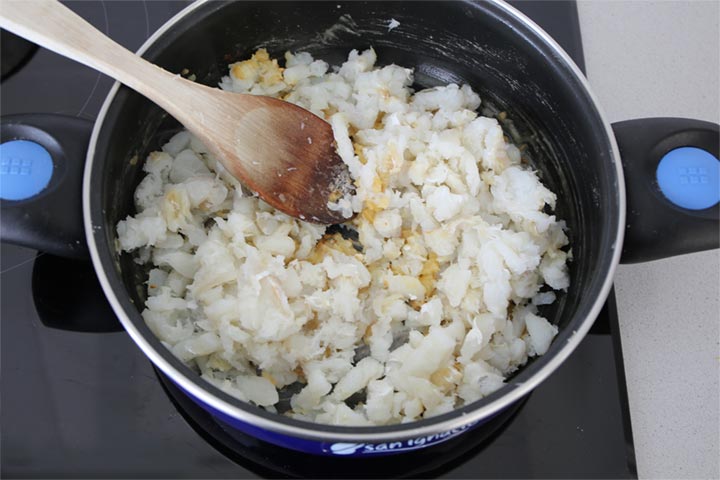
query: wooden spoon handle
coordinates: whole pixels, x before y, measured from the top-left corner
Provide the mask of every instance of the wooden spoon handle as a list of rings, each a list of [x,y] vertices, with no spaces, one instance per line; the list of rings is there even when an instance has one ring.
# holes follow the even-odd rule
[[[86,65],[115,79],[149,98],[177,118],[182,110],[171,101],[170,91],[192,89],[195,85],[148,62],[116,43],[56,0],[3,0],[0,6],[0,26],[41,46]],[[171,84],[173,89],[167,90]]]

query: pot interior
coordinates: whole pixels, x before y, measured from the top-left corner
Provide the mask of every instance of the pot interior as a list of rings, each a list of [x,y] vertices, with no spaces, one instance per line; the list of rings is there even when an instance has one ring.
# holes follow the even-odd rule
[[[617,236],[620,201],[611,141],[590,96],[567,64],[534,31],[503,8],[491,3],[437,2],[207,2],[176,22],[145,52],[144,57],[176,74],[186,69],[205,85],[216,86],[231,62],[249,57],[259,47],[267,48],[271,55],[281,59],[284,51],[305,51],[336,66],[343,62],[351,49],[375,48],[379,65],[393,63],[415,69],[416,88],[452,83],[468,83],[483,98],[482,113],[492,117],[506,111],[505,132],[516,144],[527,144],[527,155],[548,187],[558,195],[556,215],[566,221],[574,260],[570,264],[571,287],[542,313],[561,330],[547,354],[532,361],[508,381],[509,386],[459,411],[467,411],[500,398],[511,385],[525,382],[566,344],[568,339],[591,314],[610,269]],[[107,110],[97,141],[91,181],[91,222],[102,227],[96,234],[99,254],[111,286],[128,317],[162,356],[206,389],[241,408],[265,416],[271,415],[233,399],[193,375],[156,340],[139,315],[145,300],[146,269],[134,263],[130,254],[118,255],[115,249],[115,224],[134,212],[133,193],[143,175],[142,164],[149,151],[158,150],[181,126],[150,101],[122,86]],[[389,32],[391,18],[401,24]],[[313,425],[330,431],[343,428]]]

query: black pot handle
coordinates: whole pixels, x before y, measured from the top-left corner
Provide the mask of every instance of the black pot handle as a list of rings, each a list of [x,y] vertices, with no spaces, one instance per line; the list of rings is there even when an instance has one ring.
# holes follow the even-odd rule
[[[627,199],[625,239],[621,259],[622,263],[642,262],[720,247],[720,184],[718,178],[720,174],[720,128],[717,124],[695,120],[676,118],[647,118],[620,122],[612,125],[618,145],[624,169]]]
[[[45,326],[62,330],[88,332],[110,332],[121,331],[122,327],[105,299],[89,257],[84,231],[82,201],[82,181],[87,148],[93,125],[90,121],[69,116],[52,114],[22,114],[1,117],[0,172],[0,240],[39,250],[50,255],[39,254],[34,261],[32,280],[33,298],[38,316]]]
[[[66,258],[81,259],[89,258],[84,230],[81,199],[83,173],[87,148],[93,125],[90,121],[70,116],[50,114],[4,115],[1,120],[0,173],[0,240],[18,245],[32,248]]]

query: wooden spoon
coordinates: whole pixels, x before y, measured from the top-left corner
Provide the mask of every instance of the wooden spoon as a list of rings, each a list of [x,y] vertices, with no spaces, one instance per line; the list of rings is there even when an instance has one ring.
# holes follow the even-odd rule
[[[337,154],[332,129],[323,119],[293,104],[269,97],[232,93],[194,83],[151,64],[112,41],[70,10],[54,0],[3,0],[0,9],[0,26],[55,52],[91,67],[119,81],[150,99],[178,120],[213,152],[229,172],[272,206],[294,217],[317,223],[339,223],[348,220],[337,211],[331,210],[327,205],[352,189],[348,170]]]

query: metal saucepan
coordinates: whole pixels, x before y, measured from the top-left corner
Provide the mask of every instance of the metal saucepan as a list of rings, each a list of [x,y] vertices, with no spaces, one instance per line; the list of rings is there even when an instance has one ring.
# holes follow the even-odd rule
[[[144,44],[139,54],[172,72],[190,71],[204,84],[216,86],[231,61],[243,59],[262,46],[278,57],[285,51],[307,51],[331,64],[341,64],[351,49],[375,48],[380,62],[413,67],[418,88],[450,83],[467,83],[480,93],[487,116],[507,111],[506,131],[516,142],[527,143],[527,151],[547,186],[558,195],[556,215],[566,220],[574,259],[570,265],[571,287],[543,314],[561,329],[548,351],[513,375],[504,387],[484,399],[442,415],[409,424],[379,427],[343,427],[314,424],[272,414],[230,396],[206,382],[178,360],[156,339],[139,314],[144,305],[146,270],[115,250],[115,224],[133,212],[133,193],[142,176],[142,162],[133,161],[160,147],[180,126],[158,107],[130,89],[116,84],[109,93],[92,132],[84,173],[82,207],[88,251],[80,241],[82,228],[67,221],[53,223],[51,212],[68,205],[54,193],[78,187],[79,169],[67,166],[57,185],[29,200],[3,202],[4,239],[63,255],[81,257],[89,252],[106,295],[128,333],[151,361],[195,401],[224,424],[278,445],[311,453],[353,455],[398,452],[437,444],[479,425],[527,395],[567,359],[591,327],[611,288],[613,272],[619,261],[639,261],[717,247],[718,204],[685,202],[694,192],[682,193],[679,200],[658,185],[655,169],[663,155],[679,147],[697,147],[718,157],[718,125],[683,119],[644,119],[611,126],[605,119],[582,73],[563,50],[533,22],[505,3],[493,2],[199,2],[189,6],[169,21]],[[30,118],[4,120],[3,138],[26,138],[42,143],[45,130],[53,135],[53,125]],[[59,157],[70,155],[57,144],[49,144],[48,150]],[[57,129],[72,129],[72,122],[55,122]],[[396,19],[401,25],[388,32],[389,19]],[[621,157],[632,172],[624,178]],[[625,179],[631,183],[626,196]]]

